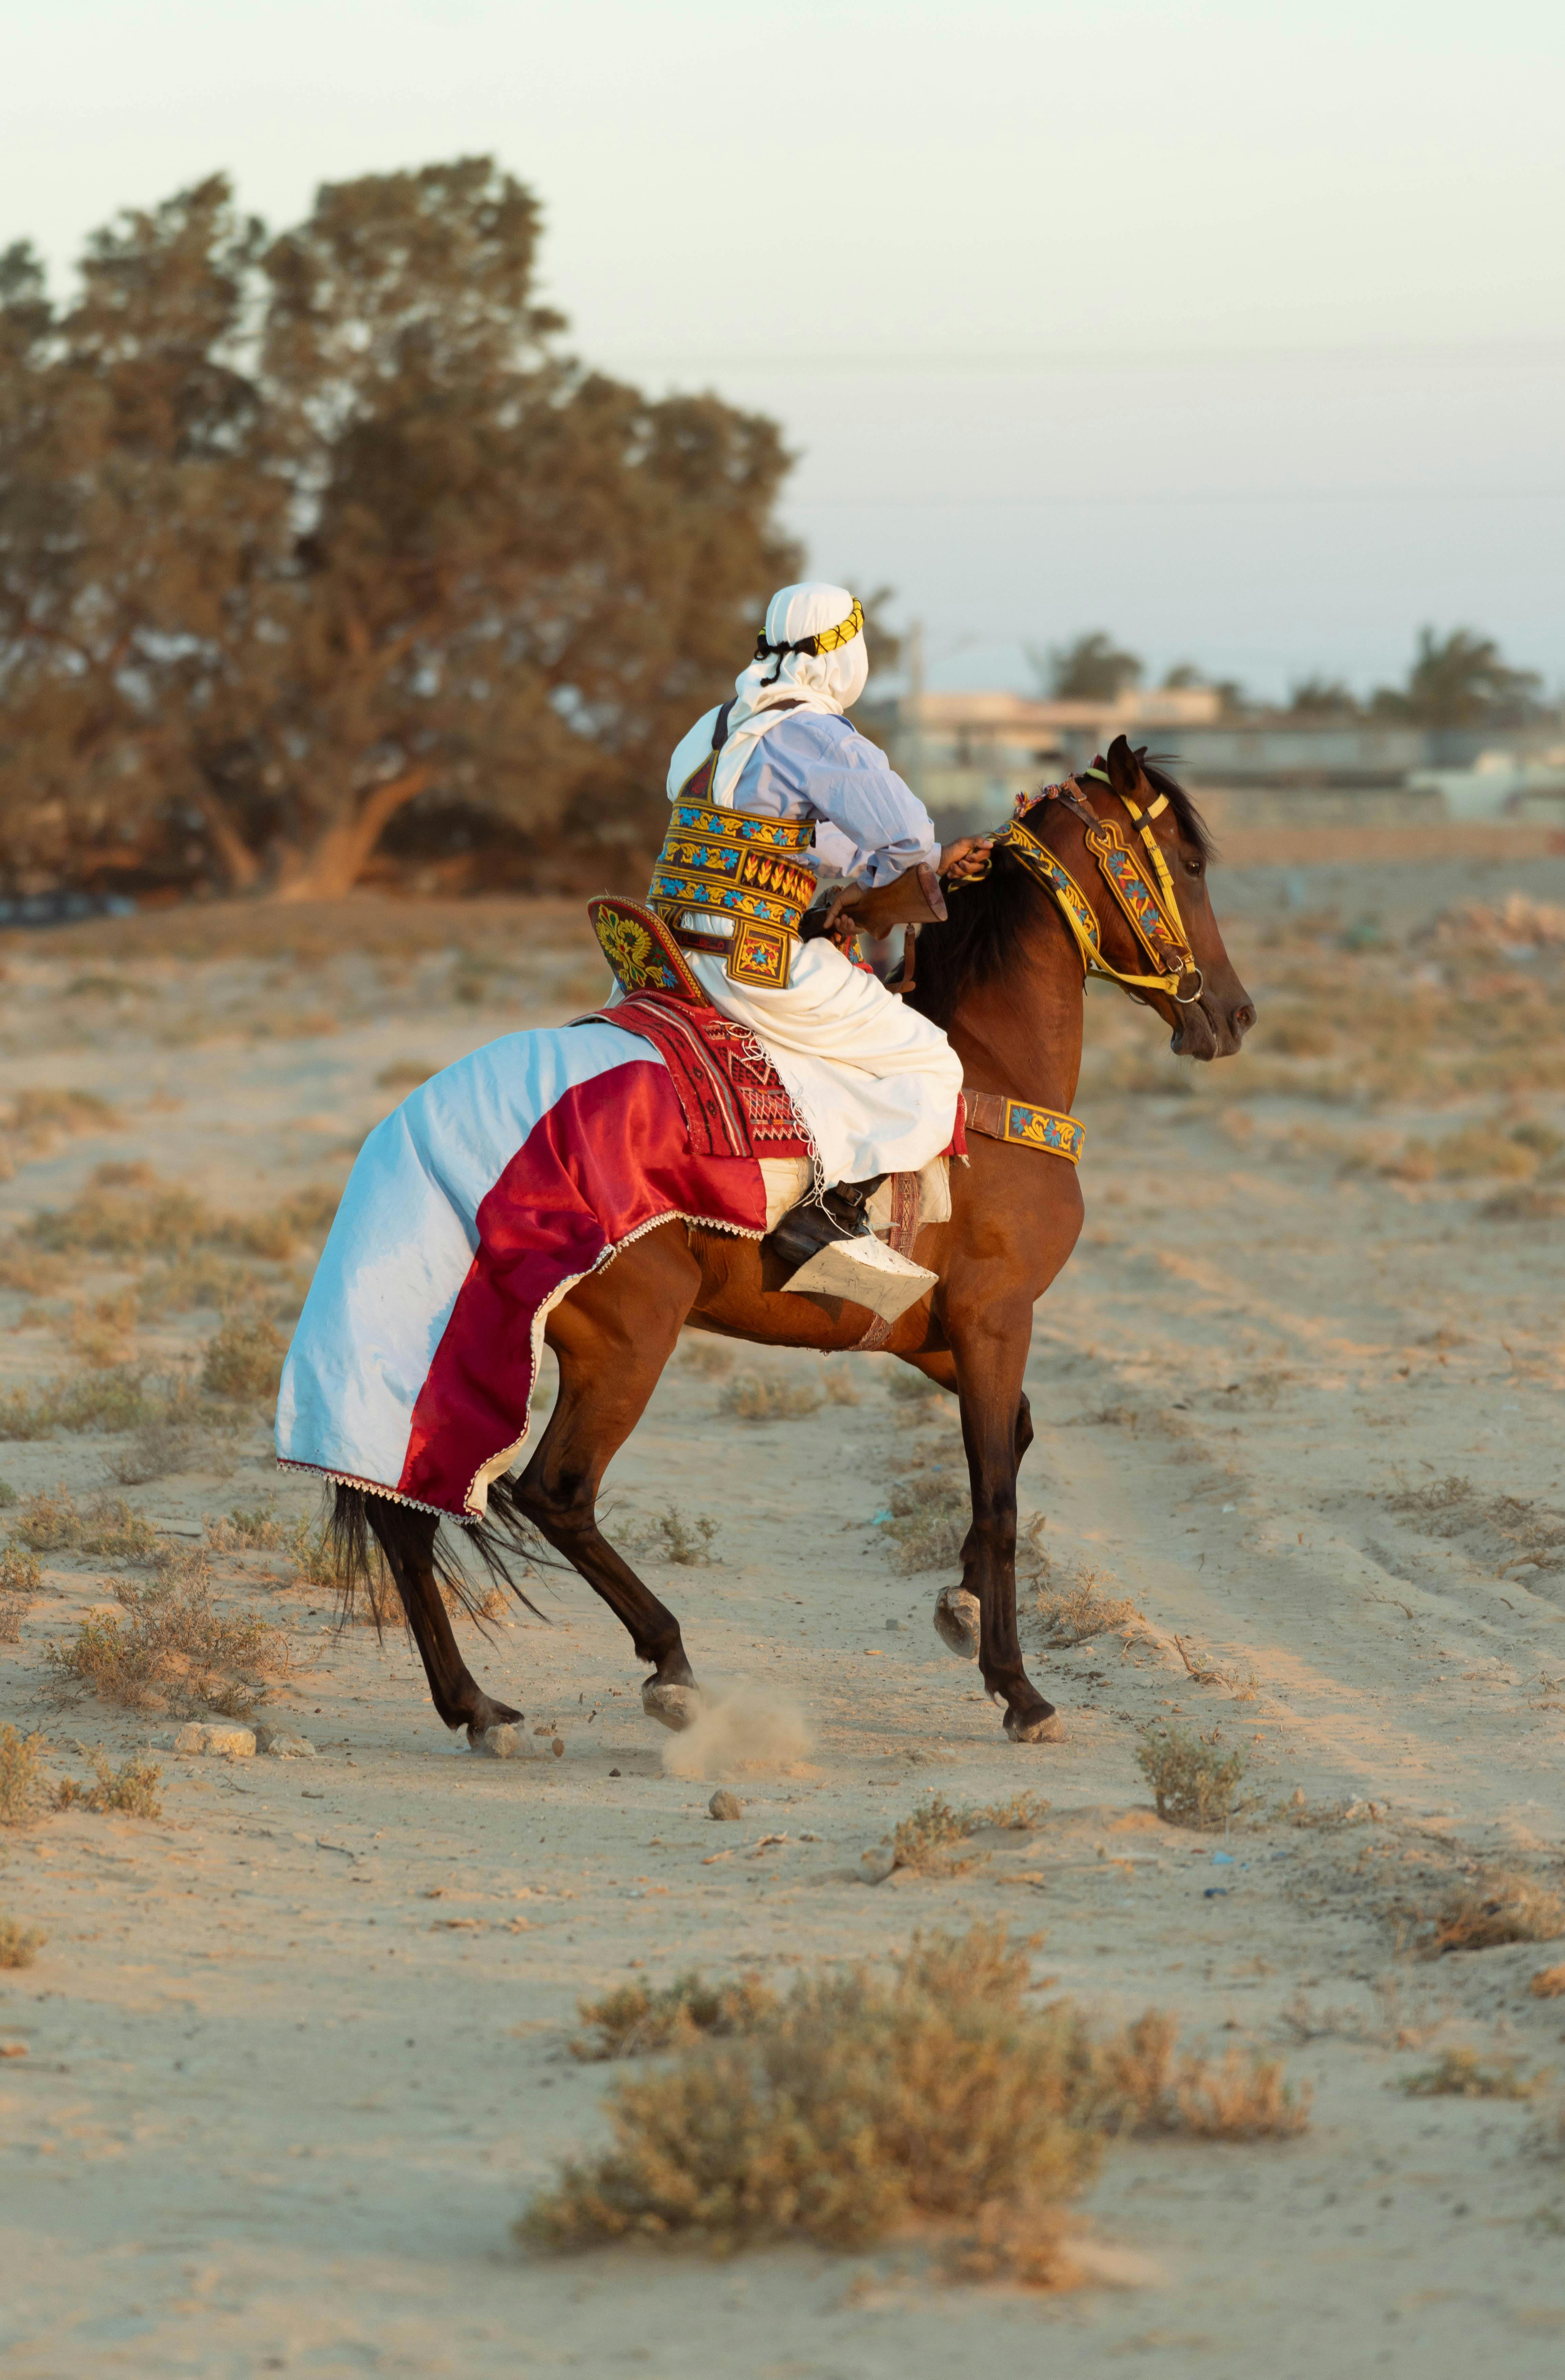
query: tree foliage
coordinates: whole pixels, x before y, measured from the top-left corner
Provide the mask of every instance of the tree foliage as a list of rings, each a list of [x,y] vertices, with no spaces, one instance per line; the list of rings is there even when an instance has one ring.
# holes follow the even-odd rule
[[[153,850],[231,889],[321,895],[350,887],[390,820],[422,795],[479,807],[523,826],[612,820],[660,791],[668,750],[725,686],[771,589],[799,566],[772,517],[788,459],[774,424],[704,396],[651,400],[562,352],[561,320],[534,298],[539,210],[532,193],[484,158],[323,186],[308,221],[275,237],[238,211],[222,176],[93,235],[73,301],[56,308],[26,246],[0,255],[0,816],[16,874],[144,868]]]
[[[1052,699],[1113,700],[1120,692],[1140,683],[1144,668],[1139,657],[1117,647],[1108,634],[1100,630],[1081,635],[1069,644],[1049,648],[1045,654],[1029,648],[1028,657],[1044,692]]]
[[[1420,631],[1416,653],[1402,689],[1378,688],[1371,705],[1375,715],[1437,729],[1520,724],[1534,710],[1541,680],[1536,673],[1512,668],[1504,662],[1496,641],[1470,629],[1457,628],[1442,638],[1428,625]]]

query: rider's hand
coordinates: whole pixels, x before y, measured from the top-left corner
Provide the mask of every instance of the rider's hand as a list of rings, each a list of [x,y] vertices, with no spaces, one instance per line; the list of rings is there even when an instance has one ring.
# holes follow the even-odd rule
[[[959,883],[979,871],[988,855],[990,839],[983,836],[966,836],[941,849],[936,872],[941,879],[950,882]]]

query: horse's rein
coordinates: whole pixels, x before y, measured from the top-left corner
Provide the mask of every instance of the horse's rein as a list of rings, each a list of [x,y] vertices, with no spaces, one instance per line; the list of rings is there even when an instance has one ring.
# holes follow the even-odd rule
[[[1151,826],[1168,804],[1162,794],[1143,811],[1131,795],[1117,792],[1106,772],[1094,769],[1082,772],[1115,791],[1151,864],[1151,873],[1115,821],[1100,819],[1082,795],[1073,779],[1045,788],[1041,795],[1024,797],[1029,810],[1041,799],[1058,800],[1083,822],[1087,847],[1113,897],[1156,974],[1121,972],[1103,956],[1098,914],[1069,871],[1019,817],[993,838],[990,849],[1006,848],[1050,892],[1075,942],[1085,974],[1117,982],[1131,992],[1157,991],[1184,1006],[1199,1001],[1204,980],[1183,927],[1169,869]],[[989,867],[987,860],[957,882],[979,881]],[[1189,977],[1195,978],[1192,991],[1180,990]]]

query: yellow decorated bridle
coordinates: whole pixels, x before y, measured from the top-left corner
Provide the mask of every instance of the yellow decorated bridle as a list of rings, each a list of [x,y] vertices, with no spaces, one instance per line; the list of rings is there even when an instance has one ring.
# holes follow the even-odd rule
[[[1192,1004],[1200,998],[1203,979],[1182,924],[1171,876],[1151,824],[1168,805],[1162,794],[1144,810],[1131,796],[1116,791],[1105,771],[1091,768],[1082,773],[1115,790],[1151,869],[1115,820],[1101,819],[1082,797],[1072,781],[1045,788],[1042,795],[1026,797],[1029,811],[1042,799],[1057,799],[1084,821],[1087,849],[1155,973],[1135,974],[1119,970],[1104,957],[1098,917],[1076,880],[1020,817],[995,837],[990,849],[1006,848],[1050,892],[1077,946],[1084,972],[1118,983],[1130,991],[1159,991],[1180,1004]],[[987,865],[964,881],[979,880]],[[1192,976],[1193,990],[1180,988]]]

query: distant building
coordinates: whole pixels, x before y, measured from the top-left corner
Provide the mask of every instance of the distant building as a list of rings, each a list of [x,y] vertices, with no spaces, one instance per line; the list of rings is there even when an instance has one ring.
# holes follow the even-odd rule
[[[1559,718],[1497,737],[1495,730],[1435,731],[1362,719],[1312,721],[1284,711],[1225,715],[1217,689],[1200,687],[1128,690],[1111,701],[1045,700],[1002,692],[928,692],[861,707],[858,722],[886,748],[895,767],[922,797],[947,838],[1003,823],[1017,795],[1087,765],[1120,733],[1151,751],[1194,789],[1296,796],[1310,808],[1310,796],[1351,797],[1410,792],[1422,811],[1434,796],[1448,816],[1491,816],[1565,795],[1565,754]]]

